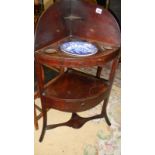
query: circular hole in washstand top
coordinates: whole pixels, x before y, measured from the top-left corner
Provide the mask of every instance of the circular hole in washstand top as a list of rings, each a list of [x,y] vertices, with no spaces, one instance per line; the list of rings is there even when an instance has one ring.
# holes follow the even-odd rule
[[[62,43],[60,46],[60,50],[66,53],[67,54],[75,56],[86,57],[84,56],[89,56],[93,55],[97,53],[98,49],[95,45],[86,41],[70,41],[68,42]]]
[[[50,54],[58,52],[57,51],[57,50],[52,48],[48,48],[44,50],[44,52]]]

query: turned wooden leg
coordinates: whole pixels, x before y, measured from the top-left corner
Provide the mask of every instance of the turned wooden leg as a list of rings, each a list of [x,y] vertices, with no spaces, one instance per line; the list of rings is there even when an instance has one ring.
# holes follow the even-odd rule
[[[107,112],[105,112],[105,120],[108,125],[111,126],[111,123],[107,115]]]
[[[47,123],[47,110],[45,110],[44,107],[42,112],[43,114],[43,121],[42,132],[39,140],[41,143],[43,139],[45,134]]]
[[[105,118],[106,123],[110,126],[111,126],[111,124],[107,114],[107,109],[108,99],[107,97],[104,101],[102,110],[102,114]]]
[[[38,130],[39,126],[38,128],[38,121],[36,111],[36,107],[34,105],[34,125],[36,130]]]
[[[99,78],[100,78],[102,70],[102,67],[98,67],[97,70],[96,77]]]

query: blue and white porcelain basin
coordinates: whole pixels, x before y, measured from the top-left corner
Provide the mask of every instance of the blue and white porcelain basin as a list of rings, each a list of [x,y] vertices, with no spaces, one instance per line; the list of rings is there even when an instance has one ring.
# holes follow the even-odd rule
[[[88,56],[96,54],[98,50],[96,46],[88,42],[82,41],[68,41],[70,42],[66,42],[60,45],[60,50],[70,55],[79,56]]]

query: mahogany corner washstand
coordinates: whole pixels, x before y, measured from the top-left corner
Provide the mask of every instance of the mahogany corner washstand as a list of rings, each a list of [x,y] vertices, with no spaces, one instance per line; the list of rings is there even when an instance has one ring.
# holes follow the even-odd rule
[[[41,17],[36,28],[35,39],[35,57],[37,78],[42,107],[43,119],[43,126],[40,138],[40,142],[42,141],[46,130],[52,129],[56,127],[66,125],[75,128],[80,128],[88,121],[92,119],[104,117],[108,125],[111,125],[107,115],[106,109],[115,73],[118,64],[120,52],[120,32],[119,27],[116,21],[109,11],[104,9],[97,5],[80,0],[62,0],[57,2],[46,10]],[[60,50],[60,45],[65,42],[72,40],[83,40],[94,44],[98,48],[98,52],[93,55],[85,57],[77,57],[66,54]],[[70,120],[64,123],[49,125],[47,125],[47,110],[51,108],[66,112],[71,112],[72,116]],[[50,84],[45,89],[44,85],[43,66],[62,68],[67,68],[65,72],[61,74]],[[104,101],[101,114],[87,118],[81,117],[76,113],[90,109],[99,104],[102,101]],[[99,78],[103,67],[107,62],[111,62],[111,70],[108,79]],[[97,65],[97,71],[96,76],[91,75],[75,70],[75,68],[93,67]]]

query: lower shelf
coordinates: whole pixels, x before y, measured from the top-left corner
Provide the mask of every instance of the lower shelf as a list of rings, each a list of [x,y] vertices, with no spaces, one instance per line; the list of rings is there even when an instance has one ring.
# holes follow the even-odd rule
[[[47,108],[52,108],[63,111],[68,112],[79,112],[87,110],[95,106],[101,102],[107,95],[109,91],[109,86],[107,81],[103,79],[99,79],[93,76],[77,71],[70,69],[57,79],[57,80],[47,87],[43,93],[44,103]]]

